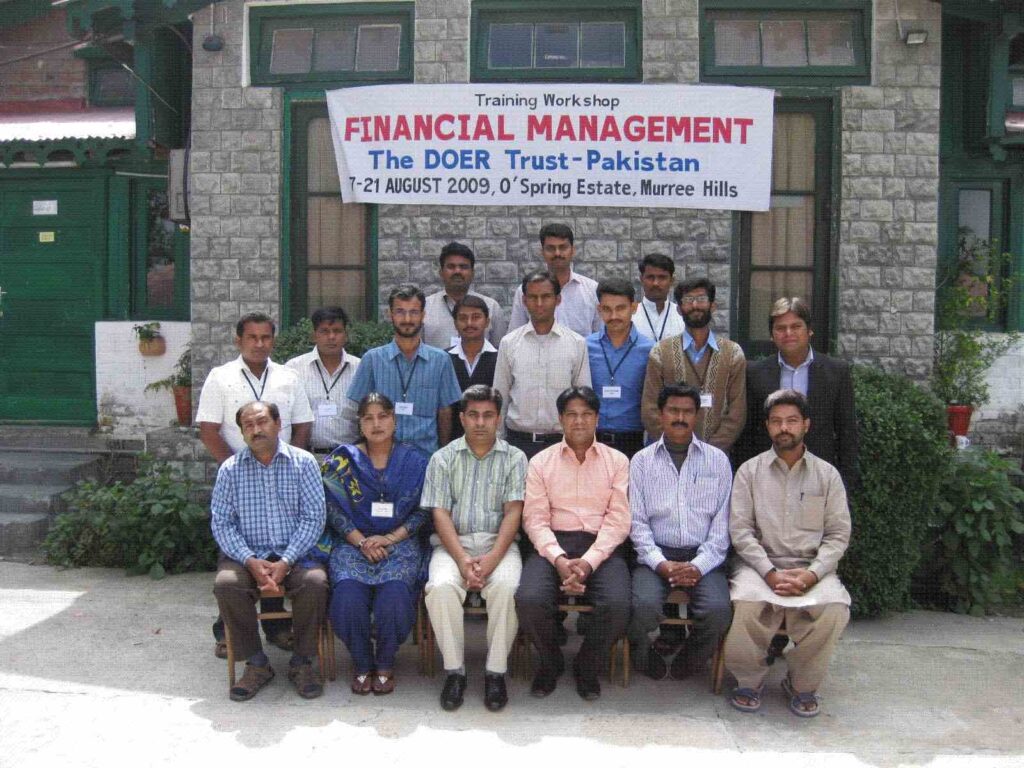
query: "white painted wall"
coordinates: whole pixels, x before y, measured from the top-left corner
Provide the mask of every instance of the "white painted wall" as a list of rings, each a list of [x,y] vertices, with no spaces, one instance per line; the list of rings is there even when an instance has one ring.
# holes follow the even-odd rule
[[[160,332],[167,341],[167,351],[160,357],[143,357],[138,350],[138,338],[132,327],[147,321],[138,320],[118,322],[96,322],[97,423],[118,437],[143,438],[148,431],[177,423],[171,391],[144,392],[146,385],[169,376],[190,338],[192,328],[188,322],[160,321]]]
[[[991,368],[986,378],[990,386],[990,401],[979,411],[982,418],[992,418],[1008,411],[1015,411],[1024,404],[1024,339],[1022,339]]]

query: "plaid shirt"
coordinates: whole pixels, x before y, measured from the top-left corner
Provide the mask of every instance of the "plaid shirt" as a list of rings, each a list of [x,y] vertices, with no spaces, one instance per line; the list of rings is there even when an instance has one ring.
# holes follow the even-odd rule
[[[248,447],[227,459],[219,470],[211,501],[211,527],[214,538],[222,551],[230,558],[242,564],[250,557],[264,559],[275,554],[292,565],[315,544],[324,529],[326,515],[324,489],[318,464],[311,454],[279,440],[277,452],[268,467],[259,462]]]

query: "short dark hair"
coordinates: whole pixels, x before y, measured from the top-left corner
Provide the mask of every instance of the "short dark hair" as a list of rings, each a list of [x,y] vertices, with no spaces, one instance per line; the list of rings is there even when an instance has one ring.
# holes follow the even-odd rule
[[[456,303],[452,312],[454,318],[458,313],[461,308],[473,308],[481,310],[485,316],[489,318],[489,309],[487,303],[480,297],[472,294],[468,294]]]
[[[573,231],[569,226],[559,223],[552,223],[543,226],[540,231],[539,236],[540,243],[543,245],[546,238],[550,237],[560,239],[567,239],[572,244],[574,244],[574,235]]]
[[[566,389],[560,393],[556,400],[556,408],[559,416],[563,415],[570,401],[576,399],[580,399],[592,410],[596,413],[600,413],[600,401],[596,393],[591,387],[585,386],[575,386]]]
[[[679,384],[668,384],[662,387],[657,398],[657,408],[659,411],[663,410],[669,399],[673,397],[683,397],[692,399],[697,410],[699,411],[701,406],[701,393],[698,388],[687,384],[677,383]]]
[[[396,299],[405,300],[418,299],[421,305],[421,309],[425,308],[425,295],[420,288],[412,284],[403,284],[393,288],[388,297],[388,305],[389,309],[393,308],[393,304]]]
[[[250,323],[259,324],[270,324],[272,331],[272,335],[276,335],[276,325],[272,318],[267,314],[262,312],[251,312],[242,316],[235,325],[236,337],[241,338],[245,331],[245,326]]]
[[[675,267],[673,260],[666,255],[659,253],[651,253],[646,255],[638,261],[638,270],[642,277],[645,268],[649,266],[667,271],[670,275],[674,275]]]
[[[349,319],[345,311],[339,306],[330,306],[316,309],[311,316],[311,323],[314,331],[321,325],[327,323],[340,322],[346,329],[349,324]]]
[[[677,284],[674,290],[674,301],[678,305],[684,295],[699,289],[705,289],[710,302],[715,302],[715,285],[708,279],[703,276],[698,278],[691,278]]]
[[[632,302],[636,300],[635,290],[631,282],[620,278],[606,278],[599,282],[595,292],[599,302],[604,294],[625,297]]]
[[[374,391],[366,394],[359,402],[357,406],[357,416],[360,418],[364,416],[371,405],[379,405],[387,412],[394,412],[394,404],[392,400],[382,393]]]
[[[768,322],[769,334],[773,329],[775,319],[789,312],[796,314],[800,319],[804,321],[809,330],[811,327],[811,310],[809,304],[803,299],[799,297],[793,297],[789,298],[781,298],[775,301],[770,312]]]
[[[447,257],[454,255],[464,257],[469,260],[471,267],[475,268],[475,254],[469,247],[456,241],[452,241],[442,247],[439,257],[439,266],[444,267]]]
[[[766,399],[764,405],[764,414],[766,421],[769,416],[772,408],[782,405],[793,405],[798,409],[803,419],[809,418],[809,408],[807,399],[802,393],[794,389],[780,389],[770,394]]]
[[[464,412],[470,402],[492,402],[495,406],[500,414],[503,402],[503,398],[499,390],[483,384],[477,384],[469,387],[464,391],[459,402],[459,411]]]
[[[521,285],[522,292],[525,296],[526,289],[529,284],[540,282],[549,282],[554,290],[555,296],[560,295],[561,290],[561,286],[557,279],[553,277],[550,273],[544,270],[534,270],[526,274],[523,279]]]
[[[280,422],[280,414],[278,406],[274,403],[268,401],[254,400],[243,405],[236,411],[235,420],[237,426],[241,429],[241,424],[242,414],[255,406],[265,406],[267,410],[275,422]]]

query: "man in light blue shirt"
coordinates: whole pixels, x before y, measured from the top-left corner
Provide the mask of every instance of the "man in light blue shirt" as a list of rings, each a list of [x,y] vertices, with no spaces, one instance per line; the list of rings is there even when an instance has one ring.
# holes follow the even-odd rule
[[[632,618],[629,638],[637,645],[637,659],[651,677],[681,679],[702,669],[715,650],[731,621],[731,604],[724,564],[729,545],[728,523],[732,477],[730,461],[722,451],[694,437],[693,431],[700,405],[700,390],[687,385],[671,384],[661,389],[657,402],[662,428],[662,438],[636,454],[631,463],[629,493],[632,518],[631,536],[639,562],[632,575]],[[689,594],[694,628],[686,644],[675,656],[669,669],[662,646],[649,644],[649,635],[664,617],[663,606],[670,589],[685,589]]]
[[[604,329],[589,335],[586,340],[592,383],[601,404],[597,434],[597,440],[619,450],[631,458],[643,445],[644,428],[641,418],[641,401],[648,357],[655,342],[639,333],[632,319],[637,307],[634,289],[631,283],[621,278],[604,279],[597,285],[598,311],[604,324]]]
[[[417,447],[430,454],[449,442],[452,428],[452,405],[462,397],[448,353],[423,343],[421,337],[425,312],[425,295],[415,285],[403,285],[391,290],[388,301],[395,338],[386,345],[366,351],[347,393],[348,398],[358,403],[369,392],[381,392],[394,402],[397,422],[396,438]]]

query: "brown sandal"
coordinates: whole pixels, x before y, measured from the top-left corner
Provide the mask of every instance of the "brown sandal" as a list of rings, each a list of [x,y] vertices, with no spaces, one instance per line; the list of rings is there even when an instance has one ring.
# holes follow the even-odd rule
[[[229,691],[229,698],[234,701],[246,701],[254,697],[258,691],[272,680],[275,674],[271,666],[260,667],[246,663],[243,675]]]
[[[381,674],[374,673],[372,677],[372,690],[375,695],[386,695],[392,693],[395,688],[395,682],[393,673]]]
[[[372,679],[372,673],[356,674],[352,677],[351,687],[352,692],[358,695],[367,695],[371,692],[373,684]]]

